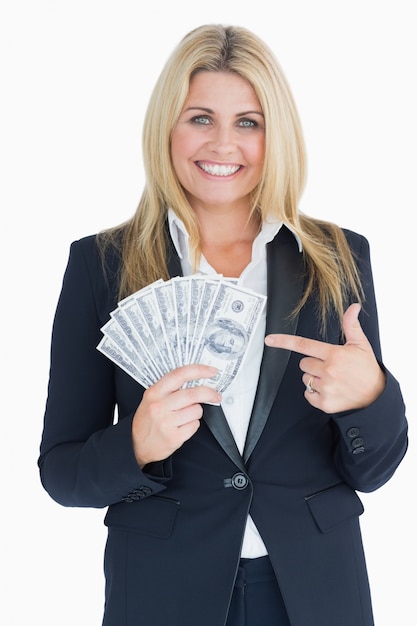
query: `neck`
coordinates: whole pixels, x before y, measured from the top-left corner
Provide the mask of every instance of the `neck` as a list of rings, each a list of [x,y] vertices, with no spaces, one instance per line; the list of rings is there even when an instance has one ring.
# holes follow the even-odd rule
[[[261,225],[260,216],[253,216],[248,220],[247,215],[244,219],[232,219],[228,216],[222,216],[211,217],[207,224],[200,224],[200,231],[201,251],[209,263],[217,272],[229,277],[238,277],[250,262],[252,257],[252,248],[253,242],[260,230]]]
[[[259,215],[238,214],[226,213],[215,215],[204,216],[199,215],[200,240],[202,248],[207,245],[213,245],[218,246],[227,245],[231,245],[239,243],[248,243],[252,244],[257,235],[260,231],[261,225],[261,219]]]

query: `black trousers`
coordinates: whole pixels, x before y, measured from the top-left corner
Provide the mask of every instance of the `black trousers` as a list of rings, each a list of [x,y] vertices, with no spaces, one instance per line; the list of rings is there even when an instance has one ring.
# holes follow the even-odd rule
[[[263,557],[255,559],[241,559],[226,626],[290,626],[290,624],[282,597],[272,566],[268,557]]]

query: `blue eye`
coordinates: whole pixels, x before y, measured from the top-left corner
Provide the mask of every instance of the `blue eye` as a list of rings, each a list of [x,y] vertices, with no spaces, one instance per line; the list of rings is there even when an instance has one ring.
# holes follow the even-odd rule
[[[257,122],[256,122],[253,120],[246,118],[239,120],[239,125],[244,128],[249,128],[258,126]]]
[[[199,116],[197,116],[193,117],[191,121],[196,124],[203,125],[208,125],[210,122],[208,117],[203,115]]]

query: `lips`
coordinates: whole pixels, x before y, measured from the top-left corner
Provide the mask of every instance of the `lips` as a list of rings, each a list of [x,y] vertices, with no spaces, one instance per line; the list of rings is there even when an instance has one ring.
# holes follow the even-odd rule
[[[208,174],[215,176],[224,177],[230,176],[234,174],[241,169],[242,165],[230,165],[214,164],[210,164],[205,162],[197,161],[196,163],[198,167]]]

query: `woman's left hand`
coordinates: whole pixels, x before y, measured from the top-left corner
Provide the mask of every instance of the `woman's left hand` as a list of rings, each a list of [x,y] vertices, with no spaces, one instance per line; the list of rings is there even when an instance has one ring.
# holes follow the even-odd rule
[[[378,363],[371,346],[360,325],[358,318],[361,306],[355,303],[348,308],[343,317],[343,329],[346,340],[345,345],[335,345],[298,336],[283,334],[270,334],[264,339],[267,346],[286,349],[305,355],[300,361],[300,368],[303,372],[302,379],[306,386],[305,397],[311,405],[327,413],[332,413],[363,408],[375,401],[382,392],[385,385],[385,375]]]

